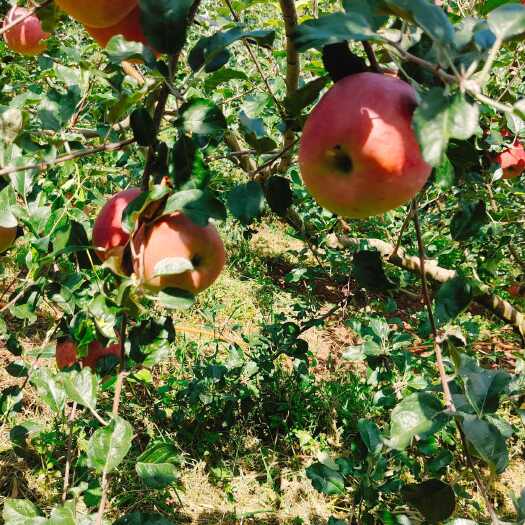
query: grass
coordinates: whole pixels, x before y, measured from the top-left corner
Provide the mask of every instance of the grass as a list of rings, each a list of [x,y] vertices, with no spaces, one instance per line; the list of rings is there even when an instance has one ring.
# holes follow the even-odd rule
[[[261,384],[261,397],[252,407],[237,407],[234,419],[223,429],[224,416],[220,413],[204,413],[197,403],[193,412],[181,405],[183,417],[177,424],[177,404],[183,384],[194,377],[195,370],[227,356],[229,342],[241,342],[245,351],[250,351],[249,340],[259,334],[261,325],[283,314],[292,315],[299,305],[313,305],[321,312],[328,311],[333,303],[310,286],[297,286],[286,282],[287,271],[299,264],[314,264],[310,258],[300,258],[302,247],[276,224],[263,225],[251,238],[239,241],[242,232],[229,224],[224,230],[230,254],[228,268],[217,284],[200,297],[196,306],[186,314],[176,314],[176,323],[182,325],[172,358],[154,370],[151,384],[132,382],[126,390],[121,412],[136,428],[135,450],[112,478],[110,516],[116,517],[135,510],[157,510],[167,515],[176,523],[217,524],[249,523],[258,524],[324,524],[330,515],[346,515],[342,510],[352,508],[348,498],[334,500],[316,492],[305,475],[305,467],[326,451],[335,456],[352,453],[348,447],[357,439],[357,420],[362,417],[370,417],[375,410],[367,393],[365,367],[345,363],[340,357],[344,349],[358,340],[346,322],[362,309],[348,305],[347,309],[329,317],[324,325],[312,328],[303,335],[310,345],[312,385],[299,384],[293,370],[293,360],[283,355],[267,384]],[[43,409],[35,392],[28,388],[21,420],[32,420],[47,427],[44,437],[31,447],[32,456],[19,458],[12,450],[9,433],[15,419],[3,423],[0,432],[0,494],[4,497],[27,497],[46,510],[60,499],[66,435],[62,424],[50,425],[52,415]],[[176,443],[183,459],[178,486],[162,491],[147,491],[134,472],[134,459],[150,440],[159,438]],[[494,485],[495,499],[501,498],[501,509],[510,513],[510,501],[501,487],[516,489],[522,484],[518,442],[514,461],[499,485]],[[18,321],[15,329],[23,334],[22,341],[26,349],[38,347],[52,318],[49,314],[40,331],[25,333]],[[78,448],[82,453],[89,428],[82,420],[77,422]],[[410,303],[395,297],[406,321],[415,318]],[[21,383],[1,370],[0,381],[3,387]],[[77,481],[93,482],[83,467],[77,464]],[[494,342],[511,346],[487,330]],[[4,363],[13,358],[6,351],[2,351]],[[109,391],[103,405],[110,406]],[[218,398],[225,393],[219,388],[215,394]],[[96,497],[96,484],[92,488]]]

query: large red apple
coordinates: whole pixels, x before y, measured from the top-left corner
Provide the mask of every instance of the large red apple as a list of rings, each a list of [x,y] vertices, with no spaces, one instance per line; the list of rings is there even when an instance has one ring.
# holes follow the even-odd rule
[[[118,23],[128,15],[137,5],[137,0],[56,0],[57,5],[69,15],[86,26],[99,28],[110,27]]]
[[[431,172],[431,168],[424,160],[411,125],[413,112],[416,105],[416,94],[413,88],[403,81],[393,77],[374,73],[360,73],[345,78],[336,83],[324,96],[307,119],[301,140],[299,158],[302,177],[307,188],[320,205],[344,217],[363,218],[380,214],[406,203],[422,189]]]
[[[0,226],[0,254],[4,252],[10,248],[13,244],[16,238],[17,231],[17,227],[9,228],[5,228]]]
[[[133,239],[134,250],[136,255],[134,262],[134,270],[136,275],[141,278],[145,288],[155,292],[167,288],[177,288],[196,294],[209,287],[219,276],[225,264],[226,257],[223,243],[216,229],[212,224],[202,227],[195,224],[185,215],[181,211],[160,218],[152,224],[142,226]],[[193,268],[182,273],[158,276],[156,268],[157,264],[167,259],[185,259],[191,261]]]
[[[96,253],[103,262],[113,256],[121,257],[125,246],[128,242],[129,238],[129,234],[125,232],[122,226],[122,214],[127,206],[140,195],[141,190],[137,188],[130,188],[130,189],[120,192],[111,198],[104,206],[96,219],[93,231],[93,245],[103,250]]]
[[[102,346],[102,344],[97,341],[92,342],[88,348],[88,354],[79,361],[76,346],[72,341],[66,340],[61,342],[57,343],[56,350],[56,358],[57,366],[60,370],[71,367],[78,362],[84,367],[88,367],[95,369],[98,361],[104,357],[113,356],[120,360],[122,355],[121,346],[118,342],[107,347]]]
[[[140,11],[138,7],[130,12],[127,16],[115,25],[104,28],[98,28],[85,26],[85,28],[88,32],[101,47],[105,48],[113,36],[122,35],[127,41],[139,42],[147,46],[148,44],[147,40],[142,30],[142,27],[140,21]]]
[[[502,179],[511,179],[520,176],[525,170],[525,150],[522,144],[518,142],[514,142],[514,144],[505,150],[496,157],[496,161],[501,167],[503,171]]]
[[[8,47],[15,52],[28,56],[41,54],[47,47],[45,41],[51,34],[44,32],[39,18],[35,15],[32,15],[27,18],[4,33],[4,39]],[[4,21],[3,26],[5,28],[16,20],[26,15],[29,11],[21,7],[13,7],[8,13]]]

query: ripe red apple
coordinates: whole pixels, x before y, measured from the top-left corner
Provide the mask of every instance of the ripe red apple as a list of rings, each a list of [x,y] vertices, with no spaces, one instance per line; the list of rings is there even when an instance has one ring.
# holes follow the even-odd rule
[[[122,355],[121,346],[118,342],[107,347],[102,346],[98,341],[93,341],[88,348],[88,354],[80,360],[80,364],[84,367],[89,367],[95,370],[98,360],[109,356],[113,356],[120,360]],[[56,345],[56,358],[57,366],[60,370],[71,367],[79,362],[78,357],[76,344],[68,340],[60,342]]]
[[[496,161],[501,167],[503,171],[502,179],[509,179],[517,177],[521,175],[525,169],[525,150],[522,144],[516,141],[514,144],[496,156]]]
[[[301,140],[299,158],[302,177],[307,188],[320,205],[344,217],[363,218],[380,214],[406,203],[422,189],[431,172],[431,168],[424,160],[411,125],[413,112],[416,105],[416,93],[410,85],[394,77],[375,73],[360,73],[345,78],[336,83],[324,96],[307,119]]]
[[[141,43],[148,46],[147,40],[142,30],[142,27],[140,21],[140,11],[138,7],[130,12],[127,16],[116,24],[112,26],[104,28],[97,28],[88,26],[84,26],[86,30],[101,47],[105,48],[113,36],[121,35],[127,40]]]
[[[514,297],[517,298],[521,298],[525,297],[525,285],[522,283],[513,283],[508,289],[509,294]]]
[[[121,257],[125,246],[128,242],[129,238],[129,234],[124,231],[122,225],[122,214],[127,206],[136,198],[140,195],[141,190],[137,188],[130,188],[117,194],[110,199],[101,210],[95,222],[93,232],[93,245],[106,251],[97,251],[100,260],[104,261],[113,256]]]
[[[39,18],[35,15],[32,15],[27,18],[4,33],[4,39],[8,47],[12,50],[18,53],[29,56],[41,54],[47,47],[45,41],[51,34],[44,32]],[[8,13],[3,23],[4,29],[13,22],[27,14],[30,11],[21,7],[13,7]]]
[[[128,15],[137,5],[137,0],[56,0],[57,5],[64,11],[72,17],[86,26],[99,28],[110,27],[115,25]]]
[[[0,226],[0,254],[4,252],[10,248],[13,244],[16,238],[17,231],[17,227],[9,228],[5,228]]]
[[[223,243],[216,229],[212,224],[202,227],[195,224],[185,215],[180,211],[160,218],[152,224],[142,226],[138,231],[133,240],[134,249],[137,256],[134,261],[134,273],[141,278],[145,288],[155,292],[167,288],[177,288],[196,294],[209,287],[219,276],[225,264],[226,257]],[[179,274],[156,276],[156,265],[164,259],[183,258],[189,260],[193,265],[194,269]]]

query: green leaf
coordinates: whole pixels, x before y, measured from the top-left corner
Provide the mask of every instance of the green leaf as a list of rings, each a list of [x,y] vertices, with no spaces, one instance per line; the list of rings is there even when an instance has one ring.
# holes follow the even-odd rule
[[[480,200],[477,202],[463,202],[460,204],[460,208],[454,215],[450,225],[452,238],[456,241],[464,241],[474,236],[480,231],[481,227],[490,222],[490,218],[486,209],[486,205],[484,200]]]
[[[79,372],[74,370],[67,372],[63,372],[61,374],[65,390],[68,396],[71,400],[75,401],[81,405],[94,410],[97,402],[97,377],[91,372],[89,368],[85,368]]]
[[[247,182],[249,183],[239,185],[229,192],[227,199],[228,207],[233,215],[242,223],[246,225],[250,223],[255,219],[261,216],[264,209],[265,200],[263,191],[260,184],[254,181]]]
[[[51,511],[51,515],[48,521],[48,525],[77,525],[77,515],[74,501],[69,501],[61,505],[56,507]]]
[[[435,87],[421,96],[421,103],[415,111],[413,118],[413,127],[421,147],[423,156],[430,165],[437,166],[441,164],[450,138],[456,138],[462,140],[466,140],[476,132],[479,126],[479,107],[475,104],[467,102],[462,94],[457,94],[453,96],[447,96],[442,88]]]
[[[298,26],[294,35],[294,40],[299,52],[304,52],[311,48],[321,49],[327,45],[350,40],[362,41],[371,40],[381,40],[375,31],[370,25],[370,21],[360,13],[334,13],[314,19],[309,20]]]
[[[488,25],[497,38],[503,41],[522,34],[525,33],[525,6],[520,4],[505,4],[490,12],[487,18]]]
[[[444,45],[452,45],[454,41],[454,29],[443,9],[426,0],[383,0],[385,5],[392,13],[414,22],[434,40]]]
[[[396,284],[391,281],[387,276],[384,270],[382,257],[379,252],[370,250],[361,250],[354,254],[352,266],[352,275],[357,281],[360,287],[364,288],[371,291],[384,291],[396,288]]]
[[[321,463],[314,463],[306,469],[306,475],[311,481],[314,488],[321,493],[328,495],[340,495],[345,493],[345,484],[344,479],[339,472],[328,467]]]
[[[290,185],[290,181],[284,177],[278,176],[272,176],[265,182],[265,191],[266,199],[272,211],[281,216],[285,216],[293,201],[293,193]]]
[[[276,142],[269,136],[264,121],[260,118],[252,118],[247,115],[244,110],[239,113],[239,122],[242,133],[248,144],[255,149],[258,154],[268,153],[274,150],[277,146]]]
[[[172,152],[172,159],[175,181],[177,188],[184,189],[191,189],[187,186],[193,186],[193,189],[204,189],[211,176],[210,172],[204,161],[202,152],[194,141],[186,135],[182,134],[174,146]]]
[[[468,308],[474,298],[475,290],[470,280],[458,276],[442,284],[435,298],[435,311],[437,324],[441,326],[455,319],[460,314]]]
[[[177,448],[172,444],[164,442],[154,442],[148,446],[144,452],[136,460],[145,463],[169,463],[178,465],[182,462],[181,456]]]
[[[141,26],[148,41],[154,49],[161,53],[165,53],[169,55],[174,55],[180,52],[185,43],[188,24],[189,15],[193,0],[139,0]]]
[[[393,410],[391,416],[391,429],[390,427],[391,438],[386,442],[390,448],[398,450],[404,450],[411,442],[415,436],[419,436],[423,438],[430,436],[439,430],[446,422],[448,418],[443,412],[443,408],[441,403],[437,397],[427,392],[417,392],[403,399]]]
[[[109,473],[119,466],[127,454],[131,446],[133,435],[133,428],[127,421],[116,415],[108,425],[95,431],[89,440],[87,454],[87,463],[89,467],[94,469],[99,473],[105,471]]]
[[[136,42],[129,42],[121,35],[116,35],[111,38],[105,48],[110,62],[115,65],[119,65],[122,61],[137,60],[141,60],[151,67],[155,64],[155,57],[150,49],[146,48],[142,43]]]
[[[162,185],[155,185],[147,192],[142,192],[132,201],[127,205],[122,214],[122,225],[125,232],[130,233],[134,231],[138,219],[148,206],[154,202],[162,201],[169,193],[169,187]]]
[[[343,7],[348,14],[354,13],[358,13],[367,19],[372,29],[377,30],[388,21],[388,17],[384,15],[384,5],[383,0],[343,0]]]
[[[43,367],[35,370],[31,376],[31,382],[36,388],[40,400],[41,400],[55,413],[61,413],[65,406],[66,397],[66,393],[63,386],[60,381],[60,376],[51,373],[51,371],[47,368]]]
[[[23,114],[18,108],[9,108],[0,113],[0,140],[7,144],[13,143],[23,128]]]
[[[455,171],[454,166],[450,160],[447,155],[442,155],[442,162],[436,167],[435,172],[435,180],[438,187],[442,190],[446,190],[450,189],[453,185],[455,181]]]
[[[383,444],[380,431],[376,424],[372,421],[365,419],[360,419],[358,423],[358,428],[361,438],[365,444],[370,453],[376,455],[382,450]]]
[[[178,275],[186,272],[194,270],[194,266],[190,260],[183,257],[172,257],[170,258],[163,259],[156,264],[154,268],[154,276]]]
[[[211,136],[216,138],[222,136],[227,127],[226,119],[219,107],[209,100],[202,98],[194,98],[183,105],[180,109],[182,127],[186,133],[207,136]]]
[[[142,107],[134,110],[130,116],[130,123],[135,139],[139,145],[145,147],[154,145],[156,141],[156,132],[153,120],[146,108]]]
[[[212,72],[218,70],[227,63],[230,57],[230,53],[226,48],[237,41],[248,39],[262,46],[272,46],[275,38],[275,31],[271,30],[265,30],[245,31],[243,25],[239,25],[227,31],[220,31],[209,37],[202,37],[191,51],[188,58],[188,62],[193,71],[197,71],[203,67],[206,72]]]
[[[147,486],[156,489],[161,489],[166,487],[178,479],[178,471],[175,465],[168,463],[164,463],[156,464],[152,463],[136,462],[136,471],[138,475],[144,482]]]
[[[500,396],[505,392],[511,380],[511,376],[503,370],[490,370],[479,367],[475,359],[464,354],[461,354],[458,369],[458,376],[463,383],[466,397],[471,405],[479,416],[490,413],[495,413],[499,407]]]
[[[475,416],[467,415],[463,415],[462,427],[468,442],[475,450],[481,459],[487,463],[497,474],[501,474],[506,468],[509,462],[508,452],[505,439],[497,428],[493,425]]]
[[[407,503],[414,507],[431,523],[436,523],[446,520],[454,513],[456,505],[456,499],[454,491],[451,486],[437,479],[431,479],[418,484],[410,484],[403,487],[402,493]]]
[[[184,310],[192,307],[195,302],[195,296],[188,291],[172,288],[166,288],[158,293],[156,297],[160,304],[166,308],[171,309],[179,309]]]
[[[18,499],[6,499],[4,502],[3,511],[2,515],[5,525],[43,525],[47,520],[43,517],[41,512],[33,503],[28,500]]]
[[[78,85],[69,86],[65,94],[55,89],[50,89],[42,100],[37,113],[42,125],[43,129],[49,130],[58,131],[70,120],[76,110],[77,106],[81,99],[81,94]]]
[[[0,227],[5,228],[12,228],[16,227],[18,223],[16,218],[12,211],[13,208],[16,203],[16,196],[13,189],[10,184],[0,191]]]
[[[166,214],[172,213],[176,211],[181,211],[196,224],[203,227],[208,225],[210,218],[221,220],[226,219],[226,211],[223,203],[207,191],[195,189],[181,191],[174,194],[167,200],[164,212]]]
[[[205,89],[208,91],[214,91],[220,84],[225,83],[231,80],[248,80],[248,77],[245,72],[234,69],[226,68],[222,68],[207,77],[204,82]]]
[[[304,108],[315,102],[318,98],[321,92],[327,84],[329,80],[329,76],[323,76],[309,82],[284,99],[284,105],[288,114],[292,116],[299,116]]]

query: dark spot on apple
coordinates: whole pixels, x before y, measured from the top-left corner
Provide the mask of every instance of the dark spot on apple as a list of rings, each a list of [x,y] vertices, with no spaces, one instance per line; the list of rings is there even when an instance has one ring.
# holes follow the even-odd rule
[[[194,255],[196,256],[192,257],[191,262],[194,268],[196,268],[200,265],[202,264],[202,257],[198,255]]]
[[[333,149],[333,159],[335,166],[337,170],[348,174],[352,172],[353,168],[353,163],[351,158],[348,153],[344,151],[341,145],[336,145]]]

